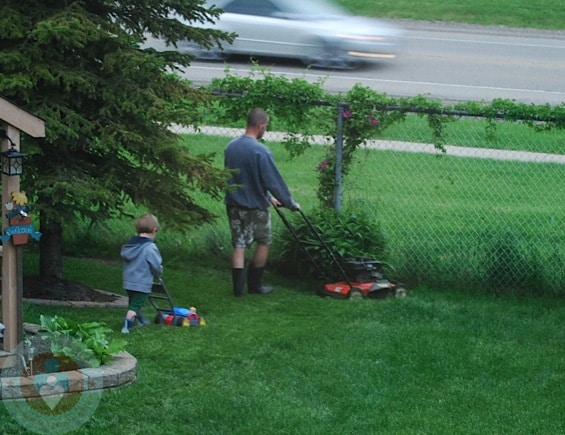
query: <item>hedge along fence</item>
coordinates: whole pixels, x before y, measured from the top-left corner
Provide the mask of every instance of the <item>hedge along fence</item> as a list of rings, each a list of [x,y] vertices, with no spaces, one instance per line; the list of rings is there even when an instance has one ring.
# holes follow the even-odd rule
[[[209,89],[211,97],[198,110],[209,134],[221,135],[226,126],[242,127],[247,111],[253,107],[264,107],[271,115],[271,130],[283,131],[278,136],[270,132],[266,140],[282,142],[292,156],[298,158],[314,145],[325,145],[327,151],[319,163],[316,192],[320,206],[336,206],[336,187],[340,189],[339,205],[345,212],[362,209],[379,221],[387,239],[386,260],[395,266],[401,279],[409,284],[422,283],[470,288],[563,294],[565,290],[565,105],[554,107],[517,104],[506,100],[461,103],[449,106],[423,97],[395,99],[358,85],[345,95],[329,95],[322,90],[322,83],[312,84],[300,79],[290,80],[262,71],[247,78],[231,76],[213,82]],[[342,137],[343,141],[342,162],[336,163],[336,146]],[[336,184],[336,168],[341,166],[341,185]]]

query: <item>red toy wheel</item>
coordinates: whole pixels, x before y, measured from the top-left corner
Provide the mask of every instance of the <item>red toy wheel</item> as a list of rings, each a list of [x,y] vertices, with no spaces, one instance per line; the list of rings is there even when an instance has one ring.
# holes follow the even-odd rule
[[[164,324],[168,326],[169,326],[173,325],[174,319],[175,321],[175,316],[172,314],[168,314],[164,316]]]

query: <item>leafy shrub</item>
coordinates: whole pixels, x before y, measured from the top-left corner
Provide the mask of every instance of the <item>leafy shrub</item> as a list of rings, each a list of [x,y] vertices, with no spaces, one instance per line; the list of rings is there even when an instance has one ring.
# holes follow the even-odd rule
[[[338,212],[330,209],[316,210],[308,219],[322,240],[312,231],[306,221],[297,215],[292,215],[291,223],[301,244],[289,231],[284,231],[280,259],[285,271],[297,276],[333,280],[343,278],[336,269],[332,256],[324,246],[324,242],[337,261],[352,257],[369,257],[373,259],[382,260],[385,256],[385,237],[380,227],[380,223],[362,210],[350,211],[345,209]],[[305,249],[309,258],[305,258]]]
[[[124,350],[127,343],[122,339],[111,339],[107,338],[106,334],[113,331],[102,323],[96,322],[77,323],[77,322],[57,316],[52,317],[41,315],[40,319],[40,323],[43,329],[42,338],[50,341],[51,345],[51,351],[54,356],[66,358],[88,367],[97,367],[109,361],[111,357]]]

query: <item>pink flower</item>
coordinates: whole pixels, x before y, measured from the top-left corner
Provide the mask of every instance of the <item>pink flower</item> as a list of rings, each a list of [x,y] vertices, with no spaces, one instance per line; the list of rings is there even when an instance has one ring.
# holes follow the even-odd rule
[[[347,119],[351,117],[352,114],[350,110],[349,109],[345,109],[343,112],[343,118]]]
[[[317,170],[321,172],[323,171],[331,165],[331,162],[328,160],[324,160],[318,165]]]
[[[377,120],[372,114],[370,116],[369,114],[369,119],[372,125],[374,126],[378,126],[379,124],[378,118]]]

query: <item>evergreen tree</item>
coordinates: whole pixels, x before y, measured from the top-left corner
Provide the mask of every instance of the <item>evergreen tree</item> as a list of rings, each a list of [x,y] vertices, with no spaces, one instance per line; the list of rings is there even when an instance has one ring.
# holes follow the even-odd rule
[[[172,124],[192,125],[195,115],[191,101],[205,97],[174,72],[189,65],[191,58],[174,50],[175,42],[187,39],[208,47],[229,39],[229,35],[184,24],[188,22],[206,23],[217,18],[220,10],[203,6],[204,0],[82,0],[3,0],[0,6],[0,95],[46,121],[46,137],[38,140],[22,137],[23,150],[28,154],[22,184],[27,192],[34,210],[39,212],[42,237],[40,245],[40,276],[46,280],[61,280],[63,276],[63,228],[79,219],[98,220],[122,213],[129,202],[145,206],[169,224],[185,228],[213,220],[214,216],[194,201],[193,193],[197,189],[215,197],[221,195],[226,177],[223,170],[212,167],[210,156],[192,155],[169,128]],[[142,47],[145,35],[150,35],[172,44],[172,50],[161,52]]]

